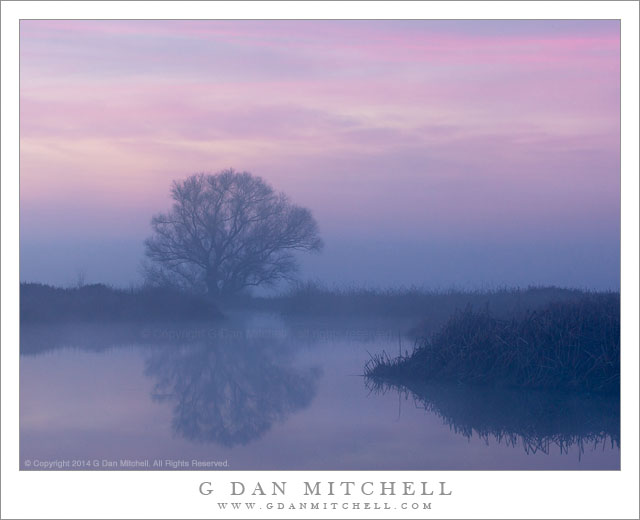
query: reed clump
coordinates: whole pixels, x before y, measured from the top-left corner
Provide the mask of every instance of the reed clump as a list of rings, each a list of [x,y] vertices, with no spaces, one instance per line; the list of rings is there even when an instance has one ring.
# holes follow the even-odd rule
[[[441,330],[429,338],[418,340],[412,354],[391,359],[386,354],[372,358],[365,368],[365,375],[394,382],[411,381],[448,381],[530,388],[561,389],[598,392],[619,392],[620,376],[620,310],[618,293],[590,293],[577,300],[551,303],[541,308],[506,319],[498,319],[487,310],[477,311],[470,307],[455,312]]]

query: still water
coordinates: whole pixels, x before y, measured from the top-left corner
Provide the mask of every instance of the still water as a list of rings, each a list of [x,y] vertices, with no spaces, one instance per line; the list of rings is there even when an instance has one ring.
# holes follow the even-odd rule
[[[411,350],[411,341],[401,334],[413,323],[353,320],[337,322],[283,319],[272,314],[237,315],[217,324],[41,325],[24,326],[21,331],[20,388],[20,463],[22,469],[84,469],[381,470],[487,470],[620,469],[618,404],[596,398],[554,396],[471,389],[458,385],[399,389],[373,385],[360,375],[371,354]]]

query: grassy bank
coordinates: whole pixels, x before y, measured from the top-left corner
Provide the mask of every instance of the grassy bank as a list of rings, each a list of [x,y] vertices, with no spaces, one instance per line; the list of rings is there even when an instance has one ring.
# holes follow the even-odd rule
[[[411,355],[393,358],[383,355],[373,358],[364,370],[368,377],[402,384],[408,381],[447,381],[531,388],[562,389],[602,392],[614,392],[619,390],[620,374],[620,321],[619,294],[615,293],[584,294],[580,299],[553,303],[508,319],[499,319],[488,310],[475,310],[469,307],[455,313],[437,333],[418,342]]]
[[[114,321],[173,320],[203,320],[219,318],[221,314],[215,305],[203,298],[166,289],[146,287],[128,290],[116,289],[100,284],[88,285],[76,288],[61,288],[40,284],[23,283],[20,287],[20,309],[21,323],[64,321]]]

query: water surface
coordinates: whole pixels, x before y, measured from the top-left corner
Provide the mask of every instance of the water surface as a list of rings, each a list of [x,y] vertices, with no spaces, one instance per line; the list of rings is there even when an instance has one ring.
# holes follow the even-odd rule
[[[620,469],[618,404],[595,396],[553,396],[538,393],[500,392],[452,386],[397,388],[371,385],[360,375],[370,355],[384,350],[392,354],[411,349],[411,341],[401,333],[413,323],[379,320],[320,321],[283,319],[271,314],[238,315],[219,323],[98,325],[63,324],[22,326],[21,335],[20,394],[20,468],[41,470],[44,463],[56,469],[200,469],[192,461],[210,465],[205,469],[264,470],[487,470]]]

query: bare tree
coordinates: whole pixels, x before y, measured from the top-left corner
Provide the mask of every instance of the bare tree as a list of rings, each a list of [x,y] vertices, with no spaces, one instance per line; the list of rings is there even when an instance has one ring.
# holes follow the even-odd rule
[[[234,294],[248,287],[273,284],[282,279],[290,279],[297,269],[295,253],[302,251],[319,251],[322,247],[317,224],[309,210],[292,204],[285,194],[276,192],[263,180],[246,172],[239,173],[229,168],[216,174],[195,174],[182,181],[174,181],[171,192],[174,203],[170,212],[155,215],[152,220],[153,235],[145,241],[145,253],[152,263],[147,266],[147,279],[153,283],[170,284],[208,292],[212,296]]]

